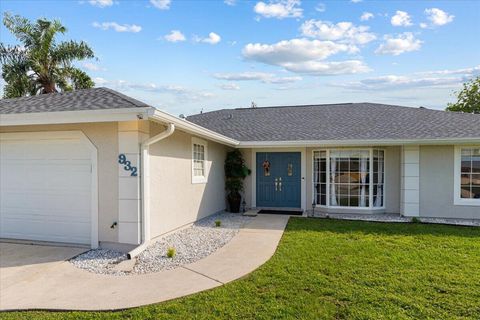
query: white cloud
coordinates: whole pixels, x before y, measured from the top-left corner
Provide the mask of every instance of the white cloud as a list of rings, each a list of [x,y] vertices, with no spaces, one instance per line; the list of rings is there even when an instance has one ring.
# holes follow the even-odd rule
[[[430,22],[431,26],[442,26],[451,22],[452,22],[455,16],[451,15],[444,11],[440,9],[436,8],[430,8],[425,10],[425,15],[426,13],[427,18]],[[428,25],[424,23],[423,29],[424,28],[428,26]]]
[[[349,82],[342,84],[330,84],[334,86],[347,88],[357,90],[381,90],[390,89],[394,90],[418,87],[448,87],[455,86],[463,82],[461,78],[451,78],[429,77],[422,78],[407,76],[387,75],[378,77],[365,79],[357,82]]]
[[[278,84],[293,83],[302,80],[302,78],[298,76],[283,77],[279,77],[276,75],[271,73],[257,72],[242,72],[238,73],[219,73],[213,74],[213,77],[220,80],[235,81],[260,81],[265,83]]]
[[[382,54],[399,55],[406,52],[416,51],[420,49],[423,42],[420,40],[414,37],[413,33],[409,32],[404,33],[400,34],[395,37],[390,35],[385,35],[385,42],[376,49],[375,53]]]
[[[292,39],[290,40],[284,40],[274,44],[269,44],[251,43],[246,45],[243,50],[243,54],[245,58],[269,64],[279,65],[288,62],[299,62],[311,60],[323,60],[334,54],[341,52],[345,52],[349,50],[349,46],[331,41],[325,41],[302,39]]]
[[[324,3],[320,2],[320,4],[319,2],[315,8],[316,11],[319,12],[325,12],[326,10],[326,5]]]
[[[480,76],[480,65],[477,66],[468,68],[456,69],[450,69],[440,70],[421,72],[417,72],[417,74],[429,76],[436,75],[461,75],[465,77],[471,77]]]
[[[213,93],[206,91],[187,88],[181,85],[167,84],[160,85],[153,83],[133,83],[123,80],[109,80],[99,77],[93,79],[97,87],[98,86],[104,86],[123,92],[131,90],[134,91],[138,91],[151,92],[157,94],[165,94],[174,97],[179,102],[197,102],[206,100],[215,97]]]
[[[273,76],[273,74],[260,72],[243,72],[239,73],[217,73],[213,74],[213,77],[220,80],[237,81],[245,81],[258,80],[262,80]]]
[[[275,18],[279,19],[288,18],[300,18],[303,14],[303,9],[299,7],[301,4],[300,0],[278,0],[274,1],[267,3],[261,1],[256,3],[254,7],[254,12],[266,18]]]
[[[95,84],[95,85],[100,86],[102,86],[108,83],[109,82],[105,79],[100,77],[95,77],[93,80]]]
[[[243,56],[247,59],[271,65],[279,66],[291,72],[318,75],[347,74],[366,72],[370,70],[362,61],[356,60],[326,62],[322,61],[332,55],[342,52],[351,52],[351,47],[345,44],[337,43],[330,41],[326,41],[302,39],[294,39],[290,40],[286,40],[273,44],[247,44],[243,50]]]
[[[363,21],[367,21],[373,18],[374,18],[374,14],[370,12],[365,12],[361,15],[360,20]]]
[[[266,83],[277,84],[284,84],[297,82],[302,80],[302,77],[296,76],[290,76],[288,77],[274,77],[265,79],[265,80],[262,81]]]
[[[396,90],[410,88],[448,88],[457,87],[472,78],[480,75],[480,65],[475,67],[450,70],[437,70],[433,71],[417,72],[410,75],[388,75],[365,79],[358,81],[342,83],[333,83],[332,86],[340,87],[357,90]]]
[[[376,39],[376,37],[373,33],[369,32],[369,26],[356,26],[350,22],[341,22],[334,24],[328,21],[314,20],[306,20],[301,26],[300,29],[303,35],[311,38],[315,38],[321,40],[325,40],[338,41],[346,43],[363,45]]]
[[[174,96],[181,101],[199,101],[211,98],[215,95],[209,92],[192,90],[179,85],[158,85],[153,83],[143,84],[134,84],[124,83],[120,86],[132,89],[146,91],[150,92],[170,94]]]
[[[209,37],[203,38],[196,36],[194,36],[194,40],[195,42],[199,42],[206,43],[214,45],[219,43],[221,41],[221,37],[217,34],[214,32],[210,32],[208,36]]]
[[[426,29],[424,28],[428,28],[428,24],[426,23],[421,23],[419,24],[421,28]]]
[[[239,90],[240,88],[237,84],[233,83],[227,83],[223,84],[220,84],[219,87],[224,90]]]
[[[236,4],[236,0],[224,0],[224,3],[230,6],[235,6]]]
[[[185,41],[186,39],[186,38],[182,32],[178,30],[170,30],[172,31],[168,34],[164,36],[164,39],[170,42],[178,42]]]
[[[96,64],[89,62],[85,62],[84,64],[83,62],[83,67],[88,70],[91,71],[105,71],[106,69]]]
[[[359,3],[364,1],[362,0],[350,0],[350,2],[355,3]]]
[[[156,8],[160,10],[166,10],[170,9],[171,1],[172,0],[150,0],[150,3]]]
[[[197,101],[212,97],[215,95],[209,92],[201,91],[197,91],[190,89],[177,85],[159,85],[151,84],[146,86],[144,85],[138,85],[137,87],[141,89],[157,92],[163,92],[173,94],[179,98],[184,100],[193,101]]]
[[[141,31],[142,30],[141,26],[140,26],[133,24],[132,25],[126,24],[121,25],[115,22],[105,22],[101,23],[95,22],[92,25],[93,27],[98,28],[103,30],[107,30],[112,29],[117,32],[128,32],[137,33]]]
[[[113,0],[89,0],[88,3],[94,6],[96,6],[102,8],[106,7],[111,6],[114,4]]]
[[[411,17],[407,12],[398,10],[394,16],[392,16],[391,20],[391,24],[394,26],[404,26],[402,27],[412,26],[413,24],[411,20]]]
[[[308,61],[296,63],[286,63],[282,65],[286,70],[297,73],[315,75],[332,75],[351,74],[364,73],[372,70],[362,61],[358,60],[347,60],[345,61],[334,61],[330,62],[318,61]]]

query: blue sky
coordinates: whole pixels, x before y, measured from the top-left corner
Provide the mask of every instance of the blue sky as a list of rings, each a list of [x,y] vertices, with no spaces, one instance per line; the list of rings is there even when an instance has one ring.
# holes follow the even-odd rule
[[[59,19],[69,30],[63,38],[87,41],[95,51],[97,59],[77,64],[91,75],[97,85],[113,88],[173,114],[190,114],[222,108],[247,107],[253,100],[259,106],[351,102],[375,102],[442,109],[454,99],[453,92],[461,88],[461,83],[480,74],[480,1],[303,1],[297,0],[265,1],[221,1],[150,0],[126,1],[103,0],[65,1],[19,1],[3,0],[0,9],[34,19],[42,17]],[[2,42],[15,43],[14,39],[2,25],[0,32]]]

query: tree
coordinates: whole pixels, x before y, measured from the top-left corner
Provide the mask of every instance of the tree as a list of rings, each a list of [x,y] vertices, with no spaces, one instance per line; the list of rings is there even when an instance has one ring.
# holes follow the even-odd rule
[[[467,113],[480,114],[480,77],[475,78],[463,84],[463,89],[457,93],[457,103],[449,103],[446,109],[448,111],[460,112]]]
[[[94,87],[94,82],[86,73],[72,65],[73,61],[94,58],[93,50],[84,42],[64,41],[57,43],[54,38],[59,34],[63,34],[68,30],[57,20],[50,21],[45,19],[39,19],[34,23],[25,18],[18,15],[13,16],[5,12],[3,20],[5,27],[20,41],[22,45],[7,45],[0,42],[0,62],[2,66],[2,76],[6,83],[4,90],[4,98],[10,98],[57,92],[62,92]]]

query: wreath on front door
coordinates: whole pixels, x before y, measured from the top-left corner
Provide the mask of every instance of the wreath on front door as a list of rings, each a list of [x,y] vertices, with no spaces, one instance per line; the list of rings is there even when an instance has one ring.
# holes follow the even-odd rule
[[[262,165],[264,170],[264,174],[265,176],[269,176],[270,174],[270,162],[267,160],[265,160]]]

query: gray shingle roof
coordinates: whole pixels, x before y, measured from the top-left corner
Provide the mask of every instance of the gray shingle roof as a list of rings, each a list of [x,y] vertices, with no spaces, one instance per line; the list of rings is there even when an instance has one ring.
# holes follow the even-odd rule
[[[96,88],[80,90],[64,93],[53,93],[27,97],[8,99],[0,99],[0,114],[36,113],[41,112],[75,111],[131,108],[145,108],[150,106],[144,103],[107,88]]]
[[[237,109],[226,109],[189,116],[187,120],[229,137],[242,141],[297,141],[328,140],[382,140],[431,139],[480,138],[480,115],[465,114],[420,108],[415,108],[369,103],[349,103],[341,104],[253,108]]]

